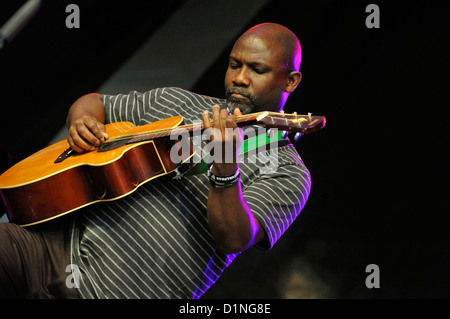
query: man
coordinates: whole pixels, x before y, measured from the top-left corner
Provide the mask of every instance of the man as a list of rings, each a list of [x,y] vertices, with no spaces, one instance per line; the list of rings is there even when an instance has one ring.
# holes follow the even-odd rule
[[[162,88],[143,93],[131,92],[127,95],[102,95],[93,93],[82,97],[73,104],[67,117],[68,141],[73,150],[80,152],[92,151],[110,139],[103,124],[120,121],[130,121],[138,126],[176,115],[182,115],[187,124],[202,120],[209,135],[210,150],[233,149],[231,160],[215,157],[208,173],[185,176],[177,181],[164,176],[144,184],[131,194],[115,201],[100,203],[86,207],[59,222],[67,230],[61,235],[53,230],[55,226],[43,224],[44,236],[41,230],[19,230],[10,225],[0,232],[2,246],[16,241],[16,237],[32,236],[35,245],[44,245],[47,257],[41,262],[44,275],[31,274],[24,262],[22,268],[32,278],[33,284],[22,280],[20,291],[30,297],[133,298],[199,298],[220,276],[236,255],[253,246],[269,250],[294,220],[305,204],[310,190],[310,174],[292,145],[284,143],[276,152],[278,168],[269,174],[264,173],[264,163],[258,158],[245,163],[239,154],[243,139],[242,132],[230,135],[230,130],[236,128],[235,116],[266,110],[280,111],[301,80],[300,66],[301,50],[297,37],[288,29],[278,24],[266,23],[251,28],[238,39],[231,52],[225,79],[226,101],[197,94],[176,88]],[[19,275],[6,267],[21,258],[12,256],[4,268],[0,276],[11,278]],[[23,245],[19,243],[19,252],[6,250],[7,255],[20,255]],[[9,289],[17,289],[12,281],[5,280]],[[51,263],[51,270],[46,269],[45,262]],[[71,281],[60,281],[70,275]],[[29,260],[37,263],[32,255]]]

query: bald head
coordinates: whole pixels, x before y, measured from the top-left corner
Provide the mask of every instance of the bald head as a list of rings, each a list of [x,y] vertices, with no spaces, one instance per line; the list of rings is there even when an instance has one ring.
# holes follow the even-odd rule
[[[297,37],[292,31],[285,27],[279,24],[273,23],[263,23],[255,26],[246,31],[241,37],[256,37],[260,38],[265,39],[271,38],[275,40],[279,43],[283,51],[283,58],[286,62],[286,67],[291,71],[299,71],[301,62],[302,55],[300,42]]]
[[[232,111],[236,108],[240,109],[243,114],[262,111],[278,111],[282,109],[288,97],[297,87],[301,79],[300,65],[301,57],[301,49],[299,41],[293,32],[281,25],[272,23],[264,23],[247,30],[235,43],[230,54],[228,67],[225,78],[226,97],[228,107]]]

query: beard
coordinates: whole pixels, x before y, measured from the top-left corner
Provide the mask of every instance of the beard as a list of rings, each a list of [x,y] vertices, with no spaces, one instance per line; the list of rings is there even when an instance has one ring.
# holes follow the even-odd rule
[[[234,111],[237,107],[243,115],[247,114],[260,112],[264,111],[279,112],[283,108],[284,104],[282,101],[282,96],[283,92],[281,88],[276,92],[268,96],[266,96],[262,99],[259,99],[255,96],[247,92],[239,87],[234,87],[230,88],[227,88],[225,93],[226,99],[226,104],[230,113],[230,114],[234,114]],[[234,93],[240,94],[248,99],[243,99],[237,98],[232,96],[233,92]]]
[[[256,97],[246,92],[240,88],[227,88],[225,93],[227,106],[231,114],[234,114],[234,111],[237,107],[244,115],[256,112],[257,108],[256,103]],[[237,93],[243,95],[248,99],[248,102],[232,96],[233,93]]]

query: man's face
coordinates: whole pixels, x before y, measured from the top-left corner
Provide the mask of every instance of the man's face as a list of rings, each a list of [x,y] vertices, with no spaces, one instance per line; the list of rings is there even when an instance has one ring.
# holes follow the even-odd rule
[[[286,83],[288,72],[286,68],[286,63],[282,58],[282,49],[279,43],[269,38],[250,36],[244,36],[237,41],[230,54],[229,63],[225,78],[225,82],[227,105],[232,113],[236,107],[240,109],[243,114],[246,114],[268,110],[269,111],[278,111],[283,107],[287,94],[284,90]]]

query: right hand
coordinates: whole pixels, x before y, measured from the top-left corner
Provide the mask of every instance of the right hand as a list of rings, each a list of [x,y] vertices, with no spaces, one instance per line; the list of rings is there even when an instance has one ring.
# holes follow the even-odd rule
[[[104,142],[110,138],[106,132],[105,125],[101,123],[94,117],[85,115],[71,122],[69,127],[67,140],[71,148],[78,153],[82,153],[86,151],[92,151],[103,144]]]

